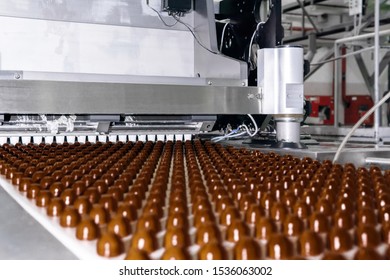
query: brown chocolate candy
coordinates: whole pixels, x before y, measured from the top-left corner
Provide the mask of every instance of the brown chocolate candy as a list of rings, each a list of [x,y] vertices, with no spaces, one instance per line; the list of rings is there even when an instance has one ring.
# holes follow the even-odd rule
[[[113,218],[112,218],[108,224],[107,229],[108,232],[110,232],[114,233],[120,237],[123,237],[121,238],[128,236],[131,232],[131,227],[129,221],[120,215],[118,215]]]
[[[161,258],[163,260],[190,260],[191,258],[191,257],[185,248],[184,248],[176,246],[174,247],[170,247],[164,251],[164,252]]]
[[[158,245],[156,237],[154,232],[147,230],[143,229],[145,230],[137,230],[133,235],[131,241],[131,248],[136,248],[140,250],[143,250],[149,254],[156,250]]]
[[[268,245],[268,257],[271,259],[279,260],[291,258],[294,254],[293,249],[293,245],[291,242],[285,235],[281,234],[272,234],[270,238]]]
[[[137,249],[138,248],[130,248],[127,253],[125,259],[126,260],[150,260],[149,256],[148,255],[145,251]]]
[[[257,260],[262,258],[260,247],[259,245],[254,239],[249,237],[244,237],[246,238],[241,238],[236,244],[234,247],[234,251],[233,252],[235,261],[236,260]]]
[[[317,256],[324,252],[324,246],[323,241],[317,232],[311,231],[312,230],[307,230],[301,235],[299,240],[300,242],[300,247],[301,255],[305,257],[308,257]]]
[[[108,232],[104,234],[98,239],[97,246],[97,251],[98,255],[105,257],[114,257],[118,256],[124,252],[124,245],[120,237],[113,233],[109,232]]]
[[[350,234],[346,229],[340,228],[333,228],[329,233],[329,244],[331,251],[339,253],[343,253],[352,249],[353,245],[353,240]]]
[[[69,206],[65,208],[60,216],[60,225],[64,227],[76,227],[79,223],[81,219],[81,217],[77,210],[77,209],[72,206]]]
[[[227,254],[226,250],[220,243],[216,242],[209,242],[211,243],[204,244],[200,249],[198,254],[198,258],[201,260],[226,260],[227,258]]]
[[[79,223],[76,228],[76,238],[80,240],[86,240],[91,241],[89,240],[94,240],[99,237],[100,237],[100,229],[91,218],[86,218]]]

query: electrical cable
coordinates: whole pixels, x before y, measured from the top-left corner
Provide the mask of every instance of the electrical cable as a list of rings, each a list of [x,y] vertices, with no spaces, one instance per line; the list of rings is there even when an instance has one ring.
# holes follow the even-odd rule
[[[189,30],[196,41],[201,47],[211,53],[215,54],[219,54],[219,53],[212,50],[208,48],[203,44],[202,43],[196,35],[194,31],[193,31],[191,26],[190,26],[186,23],[180,20],[176,15],[172,14],[172,17],[176,19],[177,21],[183,25]]]
[[[374,47],[367,47],[369,48],[364,48],[360,50],[352,52],[349,53],[341,56],[336,57],[332,59],[330,59],[315,63],[311,63],[310,65],[312,66],[316,66],[325,64],[331,62],[337,61],[337,60],[345,58],[351,56],[368,51],[374,49]]]
[[[253,123],[255,128],[255,132],[253,134],[247,133],[252,137],[253,137],[258,133],[259,129],[255,120],[251,114],[247,114],[247,115],[251,120]]]
[[[149,5],[149,0],[146,0],[146,5],[156,13],[163,24],[168,27],[174,27],[178,22],[185,26],[191,33],[194,38],[199,45],[203,48],[211,53],[216,54],[220,54],[206,47],[197,37],[191,26],[180,20],[181,13],[174,13],[168,14],[173,17],[176,21],[174,24],[169,24],[165,22],[160,13],[155,9]]]
[[[236,129],[232,131],[228,134],[225,135],[212,138],[211,141],[215,142],[219,142],[226,139],[231,138],[238,137],[243,135],[247,133],[246,131],[241,132],[237,134],[236,134],[239,130],[239,128]]]
[[[226,22],[223,28],[222,34],[221,36],[220,45],[219,52],[221,53],[222,51],[224,39],[225,32],[227,27],[230,23],[230,21]]]
[[[250,130],[247,125],[243,124],[238,127],[238,128],[223,136],[220,136],[212,138],[211,141],[216,142],[217,142],[230,138],[236,138],[247,134],[248,136],[253,137],[258,133],[259,129],[255,120],[251,114],[247,114],[248,118],[249,117],[253,123],[255,130],[252,134],[250,131]],[[237,133],[240,129],[244,129],[244,131]]]
[[[146,2],[147,6],[157,14],[160,20],[165,26],[170,27],[170,28],[175,26],[178,22],[176,19],[176,22],[174,24],[170,24],[166,23],[159,12],[155,9],[149,5],[149,0],[146,0]]]
[[[253,67],[252,63],[251,62],[252,50],[252,46],[254,38],[257,32],[260,25],[265,23],[263,22],[259,22],[257,25],[255,30],[251,38],[250,43],[248,49],[248,60],[247,60],[250,65],[250,69],[253,70],[257,67]]]
[[[333,163],[336,163],[339,158],[342,151],[347,142],[352,135],[361,125],[373,112],[387,101],[390,97],[390,92],[388,92],[384,97],[368,111],[366,113],[363,117],[361,117],[357,123],[352,127],[350,131],[345,137],[337,150],[333,160]]]

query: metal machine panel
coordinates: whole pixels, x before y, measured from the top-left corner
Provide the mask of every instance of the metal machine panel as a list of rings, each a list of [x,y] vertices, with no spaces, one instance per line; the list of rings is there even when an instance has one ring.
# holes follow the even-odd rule
[[[10,1],[1,1],[0,6],[0,16],[28,18],[69,22],[91,23],[96,24],[130,26],[137,27],[165,29],[158,17],[147,5],[145,0],[89,0],[85,1],[75,0],[68,0],[64,1],[60,0],[49,1],[45,0],[14,0]],[[161,10],[161,0],[149,0],[150,5],[156,9]],[[184,26],[177,24],[171,29],[186,30]],[[162,14],[163,19],[169,22],[169,18],[166,14]]]
[[[194,46],[192,35],[188,32],[175,30],[149,29],[133,27],[88,24],[17,18],[0,17],[0,24],[3,28],[0,32],[1,47],[0,52],[1,57],[0,70],[12,70],[77,73],[129,75],[194,77]]]
[[[0,112],[16,114],[170,114],[236,114],[259,113],[259,103],[249,97],[257,93],[258,89],[250,87],[197,86],[169,85],[132,84],[116,83],[98,83],[45,81],[3,80],[0,86]]]
[[[235,60],[219,54],[217,46],[213,0],[201,0],[196,2],[196,9],[180,18],[180,22],[175,23],[175,19],[161,10],[161,1],[155,0],[149,1],[152,8],[148,7],[145,1],[94,0],[84,1],[45,1],[18,0],[14,1],[1,1],[0,6],[0,24],[3,28],[0,33],[1,46],[0,51],[0,70],[13,70],[76,73],[91,73],[125,75],[197,77],[237,80],[236,84],[247,85],[247,66],[245,62]]]
[[[283,46],[283,47],[260,49],[258,52],[258,82],[259,86],[262,90],[262,109],[261,113],[266,114],[296,114],[301,115],[303,111],[303,97],[304,93],[303,82],[303,48]]]

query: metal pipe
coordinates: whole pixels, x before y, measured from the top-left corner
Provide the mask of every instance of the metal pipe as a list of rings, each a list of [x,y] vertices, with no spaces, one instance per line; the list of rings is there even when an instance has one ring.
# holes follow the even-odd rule
[[[334,44],[340,44],[350,42],[357,41],[370,38],[375,37],[375,32],[371,32],[373,33],[369,33],[355,36],[350,37],[342,38],[335,40]],[[390,29],[385,30],[379,31],[379,36],[390,35]]]
[[[339,115],[340,99],[340,95],[341,79],[340,81],[341,75],[340,76],[341,68],[341,62],[337,60],[336,60],[334,64],[334,115],[334,127],[337,128],[339,127]],[[335,41],[334,50],[334,58],[339,57],[339,46]]]
[[[380,49],[379,40],[379,32],[380,24],[379,26],[380,12],[380,2],[381,1],[377,0],[375,2],[375,44],[374,65],[375,65],[374,72],[374,78],[375,76],[374,85],[374,95],[375,99],[374,101],[376,105],[379,101],[380,99],[379,84],[379,59],[380,52],[379,54]],[[380,108],[375,109],[374,126],[374,131],[375,143],[379,143],[380,140],[379,135],[379,128],[381,124],[381,112]]]
[[[339,51],[339,47],[341,44],[367,39],[377,36],[382,37],[380,36],[390,35],[390,30],[379,31],[379,28],[376,32],[359,35],[350,37],[342,38],[335,40],[334,45],[334,57],[340,57]],[[335,61],[334,66],[334,92],[335,108],[334,127],[339,127],[338,122],[339,124],[339,116],[338,112],[339,108],[340,87],[341,85],[340,81],[341,77],[341,70],[340,61]],[[377,129],[380,129],[375,127],[374,131],[375,141],[379,140],[379,134]],[[378,48],[378,55],[379,53],[379,39],[375,40],[378,46],[375,45],[375,49]],[[379,24],[379,17],[375,17],[375,21]],[[378,56],[378,63],[375,63],[375,67],[379,66],[379,54]],[[379,74],[379,69],[375,69],[375,74]],[[380,100],[375,98],[376,103]],[[377,83],[375,79],[375,84],[378,85]],[[380,117],[380,112],[379,115]]]
[[[307,11],[305,7],[301,1],[299,0],[297,0],[298,3],[301,7],[303,14],[303,22],[304,20],[304,16],[306,16],[311,24],[315,30],[316,33],[320,32],[319,31],[316,26],[314,22],[311,18],[309,13]],[[304,36],[304,33],[303,34]]]
[[[390,159],[388,158],[379,158],[371,157],[367,157],[365,160],[366,163],[369,164],[377,164],[386,165],[390,165]]]

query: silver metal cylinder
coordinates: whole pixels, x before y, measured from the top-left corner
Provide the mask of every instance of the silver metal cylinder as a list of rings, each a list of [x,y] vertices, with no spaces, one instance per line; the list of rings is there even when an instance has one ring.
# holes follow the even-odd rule
[[[303,48],[295,46],[280,46],[275,48],[261,49],[258,52],[258,86],[261,93],[261,113],[274,115],[276,126],[276,131],[277,141],[274,147],[279,148],[304,148],[305,146],[300,143],[300,122],[302,121],[304,97],[304,92],[303,77],[304,73],[303,68],[304,63]]]
[[[277,141],[293,143],[299,143],[300,139],[300,125],[299,123],[291,122],[277,122]]]
[[[275,119],[276,123],[276,137],[278,142],[297,143],[301,142],[300,141],[300,123],[299,119],[295,118],[287,117],[283,117],[285,118],[279,118]]]
[[[280,46],[275,48],[267,48],[258,50],[258,86],[261,91],[261,113],[264,114],[282,115],[303,114],[304,85],[303,84],[303,67],[304,61],[302,48],[294,46]]]

